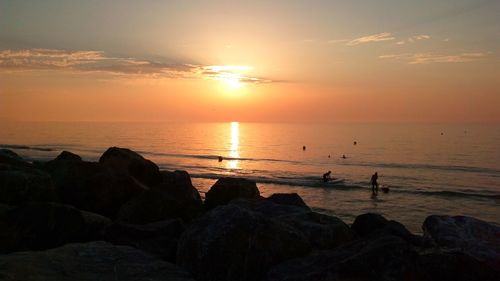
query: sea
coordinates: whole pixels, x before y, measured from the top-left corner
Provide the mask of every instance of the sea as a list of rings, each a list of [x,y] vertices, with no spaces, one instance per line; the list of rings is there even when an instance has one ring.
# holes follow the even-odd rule
[[[0,126],[0,148],[11,149],[29,161],[44,161],[53,159],[65,149],[81,156],[84,160],[97,161],[102,153],[110,146],[130,148],[156,163],[163,170],[187,170],[191,176],[193,184],[203,196],[220,177],[241,177],[255,181],[263,197],[275,193],[298,193],[314,211],[339,217],[349,224],[361,213],[374,212],[402,223],[413,233],[422,233],[422,223],[428,215],[467,215],[500,225],[500,124],[432,124],[320,123],[246,123],[238,122],[216,123],[173,123],[151,122],[147,123],[37,122],[2,122]],[[377,171],[380,186],[390,189],[387,193],[380,191],[377,196],[372,196],[369,179]],[[322,174],[332,170],[332,177],[344,179],[339,183],[323,183]]]

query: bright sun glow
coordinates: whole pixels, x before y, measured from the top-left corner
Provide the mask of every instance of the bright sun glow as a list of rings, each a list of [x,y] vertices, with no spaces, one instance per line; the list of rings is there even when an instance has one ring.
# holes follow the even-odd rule
[[[227,85],[229,89],[237,89],[241,87],[240,79],[240,75],[236,74],[232,75],[226,75],[223,77],[221,77],[221,81],[222,81]]]
[[[243,84],[250,80],[255,79],[247,77],[244,73],[252,70],[254,68],[246,66],[222,65],[224,66],[210,66],[204,67],[205,75],[210,79],[217,80],[223,82],[227,88],[227,89],[232,90],[236,90],[242,87]],[[257,81],[257,79],[254,80]]]

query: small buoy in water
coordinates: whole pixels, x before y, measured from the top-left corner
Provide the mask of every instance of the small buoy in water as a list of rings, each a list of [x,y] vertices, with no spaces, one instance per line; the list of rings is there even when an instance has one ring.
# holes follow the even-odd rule
[[[218,156],[218,161],[221,162],[223,161],[223,157],[222,156]]]

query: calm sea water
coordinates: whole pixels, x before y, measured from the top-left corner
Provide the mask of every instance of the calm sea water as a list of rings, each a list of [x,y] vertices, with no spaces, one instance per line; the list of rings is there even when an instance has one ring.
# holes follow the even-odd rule
[[[377,212],[403,223],[413,232],[421,232],[421,225],[426,216],[433,214],[467,215],[500,224],[500,126],[496,125],[334,124],[265,124],[232,122],[228,123],[173,124],[167,123],[0,123],[0,147],[11,149],[29,160],[50,160],[63,150],[68,150],[81,155],[84,159],[95,161],[110,146],[126,147],[137,151],[166,170],[187,170],[193,178],[193,184],[204,194],[220,176],[237,176],[255,180],[264,196],[279,192],[296,192],[317,211],[337,216],[349,223],[358,215],[365,212]],[[379,183],[390,188],[390,193],[380,193],[376,198],[372,198],[368,182],[374,172],[379,172]],[[345,178],[345,183],[338,185],[325,185],[321,180],[322,173],[332,170],[334,177]],[[217,156],[221,156],[225,159],[220,163]]]

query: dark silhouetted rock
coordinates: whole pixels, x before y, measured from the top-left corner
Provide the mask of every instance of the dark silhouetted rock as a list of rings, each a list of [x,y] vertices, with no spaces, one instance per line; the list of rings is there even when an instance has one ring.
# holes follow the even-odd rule
[[[338,218],[313,212],[308,207],[301,204],[278,204],[268,198],[264,199],[235,199],[228,204],[239,206],[260,214],[267,218],[273,219],[278,222],[287,224],[303,234],[308,240],[314,249],[329,249],[346,243],[352,240],[354,235],[348,225]]]
[[[413,234],[407,230],[405,226],[398,222],[393,220],[389,221],[382,216],[378,214],[371,213],[368,213],[357,216],[354,222],[351,227],[358,235],[362,237],[366,237],[370,235],[377,235],[381,233],[398,236],[402,238],[416,246],[420,246],[423,244],[422,237]]]
[[[290,205],[304,208],[309,209],[309,208],[305,203],[301,197],[296,193],[276,193],[267,198],[270,201],[277,204],[286,205]]]
[[[171,193],[166,191],[156,189],[152,189],[144,192],[124,204],[121,208],[117,219],[122,222],[137,224],[144,224],[168,219],[175,218],[180,218],[186,221],[189,221],[197,215],[201,210],[202,205],[200,201],[178,197]]]
[[[116,222],[106,227],[103,231],[103,235],[105,240],[117,245],[129,245],[151,254],[159,258],[175,263],[176,256],[177,244],[180,235],[186,228],[180,219],[174,219],[142,225],[127,224]]]
[[[142,183],[148,186],[152,186],[159,183],[161,181],[161,177],[158,166],[151,161],[144,158],[137,153],[129,149],[116,147],[112,147],[106,150],[99,160],[99,163],[108,168],[118,175],[131,175]]]
[[[472,280],[491,281],[495,281],[500,279],[500,272],[495,272],[492,268],[465,254],[457,252],[451,252],[432,251],[432,252],[423,254],[419,259],[420,272],[422,273],[422,280],[435,281],[449,280],[458,281],[468,281]]]
[[[461,216],[440,216],[434,215],[426,218],[422,227],[424,232],[424,239],[432,242],[441,247],[452,249],[456,249],[481,261],[486,263],[494,269],[500,272],[500,227],[471,217]]]
[[[52,180],[48,174],[30,167],[22,165],[16,166],[9,164],[0,164],[0,203],[3,203],[11,205],[18,205],[27,202],[38,202],[51,201],[55,200],[56,196]]]
[[[294,214],[287,216],[281,216],[275,219],[292,226],[304,234],[307,238],[313,248],[320,250],[334,248],[347,243],[353,239],[354,235],[352,231],[347,224],[346,224],[339,218],[314,212],[306,212],[308,213]]]
[[[353,243],[330,250],[317,252],[303,258],[294,259],[283,263],[271,269],[264,280],[295,281],[307,281],[311,280],[320,281],[353,280],[420,280],[417,278],[413,279],[412,276],[418,276],[418,254],[414,251],[409,243],[396,236],[391,236],[387,235],[367,239],[359,240]]]
[[[78,155],[68,151],[63,151],[53,160],[58,161],[82,161],[82,158]]]
[[[26,250],[40,250],[52,248],[71,242],[82,242],[97,237],[97,233],[110,221],[97,215],[86,213],[82,214],[79,210],[71,206],[52,203],[33,203],[26,204],[10,210],[6,213],[4,219],[5,227],[2,241],[0,241],[0,252],[6,252]]]
[[[218,180],[210,189],[206,194],[205,199],[205,205],[207,209],[211,209],[221,205],[227,204],[231,200],[240,198],[251,199],[255,199],[260,198],[260,193],[254,181],[246,180],[248,179],[226,177]]]
[[[103,215],[110,218],[116,218],[118,211],[122,205],[133,197],[143,192],[147,188],[129,175],[117,175],[111,172],[98,163],[82,161],[58,161],[54,160],[43,164],[41,168],[49,173],[53,179],[59,202],[72,205],[80,209],[89,211]]]
[[[25,161],[24,159],[14,152],[8,149],[0,149],[0,164],[9,165],[19,167],[26,167],[31,168],[31,164]]]
[[[177,256],[177,263],[194,274],[197,280],[259,280],[270,267],[288,259],[303,255],[309,252],[310,246],[307,240],[300,232],[289,226],[267,218],[262,215],[231,204],[226,206],[222,206],[212,210],[191,224],[181,236],[178,247]]]
[[[93,242],[82,244],[70,244],[54,249],[36,252],[26,252],[14,253],[0,256],[0,280],[47,281],[85,281],[108,280],[133,281],[186,281],[193,280],[188,273],[176,266],[167,262],[155,259],[146,253],[128,246],[115,246],[105,242]]]

